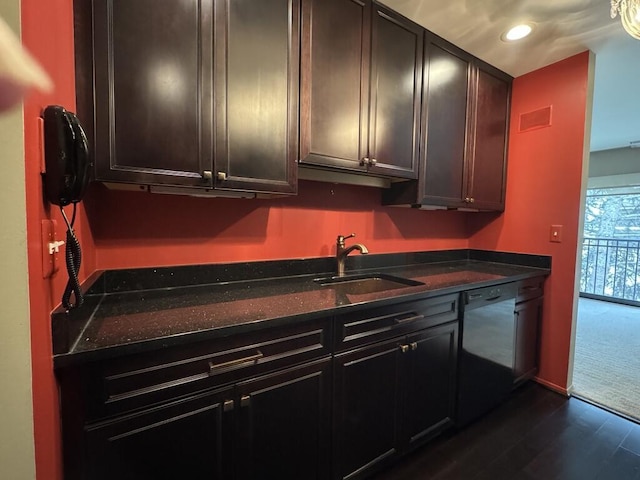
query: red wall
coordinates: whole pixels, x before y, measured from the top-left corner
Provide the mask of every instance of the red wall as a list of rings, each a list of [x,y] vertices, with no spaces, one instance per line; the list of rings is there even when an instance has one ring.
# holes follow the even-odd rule
[[[335,254],[335,241],[338,234],[357,233],[356,241],[364,243],[372,253],[378,253],[457,248],[467,248],[466,214],[457,212],[422,211],[380,206],[380,189],[328,184],[300,181],[299,196],[269,200],[206,198],[197,198],[136,192],[110,191],[96,184],[86,200],[90,227],[96,243],[97,267],[103,269],[291,258],[330,256]]]
[[[552,273],[545,286],[544,322],[542,328],[540,380],[560,390],[566,389],[572,324],[573,303],[583,162],[583,146],[588,89],[589,51],[515,79],[513,86],[506,207],[505,213],[497,218],[470,217],[470,248],[534,253],[552,256]],[[519,115],[552,105],[552,126],[518,133]],[[562,243],[550,243],[550,225],[563,225]]]

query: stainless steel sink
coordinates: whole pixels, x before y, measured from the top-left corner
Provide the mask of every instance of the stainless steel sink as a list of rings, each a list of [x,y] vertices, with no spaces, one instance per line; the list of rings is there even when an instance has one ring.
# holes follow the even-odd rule
[[[359,295],[363,294],[367,294],[415,286],[424,285],[424,283],[409,279],[392,275],[376,273],[371,274],[353,275],[332,277],[315,279],[314,281],[324,287],[331,288],[343,294]]]

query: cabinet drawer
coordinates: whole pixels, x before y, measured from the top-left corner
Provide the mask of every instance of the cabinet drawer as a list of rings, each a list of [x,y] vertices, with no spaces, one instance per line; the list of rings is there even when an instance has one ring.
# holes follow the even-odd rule
[[[336,351],[341,351],[376,342],[422,329],[453,321],[458,319],[458,308],[459,294],[453,294],[420,301],[403,303],[386,307],[378,308],[339,317],[336,326]]]
[[[101,363],[90,373],[94,391],[87,397],[96,403],[91,408],[93,418],[120,412],[202,390],[232,383],[271,371],[329,355],[331,346],[330,337],[331,322],[327,319],[228,337],[129,356]]]
[[[517,294],[516,303],[518,303],[535,298],[543,296],[543,288],[545,277],[536,277],[534,278],[528,279],[517,283]]]

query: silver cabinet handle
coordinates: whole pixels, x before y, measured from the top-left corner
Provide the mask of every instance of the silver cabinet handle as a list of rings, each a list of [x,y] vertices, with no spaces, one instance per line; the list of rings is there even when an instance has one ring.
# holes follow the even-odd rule
[[[209,375],[215,375],[218,370],[222,370],[233,366],[237,366],[246,363],[255,363],[265,355],[258,349],[256,354],[246,357],[216,364],[209,362]]]
[[[417,342],[412,342],[410,345],[412,351],[413,351],[417,350],[418,346]]]
[[[234,401],[232,400],[225,400],[223,404],[223,411],[226,412],[232,411],[234,408]]]
[[[365,157],[361,160],[360,165],[365,166],[363,165],[368,165],[370,163],[370,159],[367,157]]]
[[[412,315],[407,317],[399,318],[395,318],[396,325],[397,324],[402,324],[414,321],[420,320],[425,318],[425,316],[420,314],[414,314]]]
[[[244,395],[243,397],[242,395],[240,402],[240,406],[243,408],[250,406],[251,401],[251,397],[248,395]]]
[[[371,166],[375,166],[377,164],[377,160],[375,158],[371,158],[369,161],[369,165]]]
[[[212,178],[212,171],[206,170],[204,170],[202,175],[204,180],[211,180]]]
[[[217,172],[216,178],[220,181],[225,181],[227,178],[227,174],[224,172]]]
[[[409,345],[401,345],[399,347],[402,354],[403,352],[403,354],[408,352],[409,350]]]

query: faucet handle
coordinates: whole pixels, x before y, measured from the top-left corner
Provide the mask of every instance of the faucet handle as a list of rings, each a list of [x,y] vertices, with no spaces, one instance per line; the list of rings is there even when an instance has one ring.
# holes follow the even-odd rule
[[[344,243],[346,239],[351,238],[356,236],[355,233],[351,233],[351,234],[345,236],[341,235],[338,235],[337,240],[337,244],[341,246],[344,246]]]

